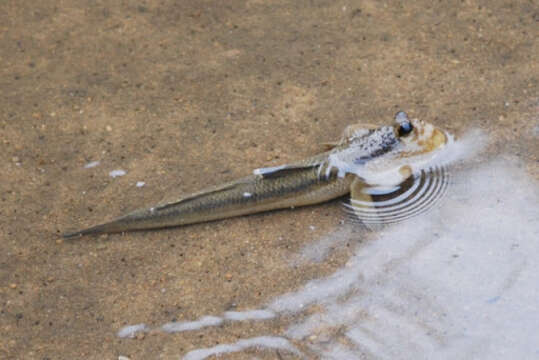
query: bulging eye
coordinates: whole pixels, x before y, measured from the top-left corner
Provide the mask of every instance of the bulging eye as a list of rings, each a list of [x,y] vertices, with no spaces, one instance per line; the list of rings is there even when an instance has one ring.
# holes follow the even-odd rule
[[[408,117],[408,116],[405,112],[401,111],[395,115],[395,120],[399,125],[397,130],[399,136],[403,136],[408,134],[412,132],[413,128],[413,126]]]
[[[398,129],[398,133],[400,137],[401,136],[409,134],[411,131],[412,133],[413,128],[412,124],[409,122],[404,122],[406,123],[401,123]]]

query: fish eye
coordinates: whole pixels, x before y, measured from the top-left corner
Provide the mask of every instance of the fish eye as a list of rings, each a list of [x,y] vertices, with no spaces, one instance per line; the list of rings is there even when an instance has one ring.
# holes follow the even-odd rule
[[[413,131],[413,126],[409,119],[407,114],[405,112],[401,111],[395,115],[395,120],[399,125],[397,131],[399,136],[403,136],[408,134]]]
[[[401,136],[409,134],[413,129],[413,127],[411,123],[409,122],[404,122],[406,123],[401,123],[398,129],[398,133],[400,137]]]

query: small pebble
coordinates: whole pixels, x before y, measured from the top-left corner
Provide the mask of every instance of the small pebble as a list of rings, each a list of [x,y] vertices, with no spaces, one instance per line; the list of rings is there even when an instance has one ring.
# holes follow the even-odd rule
[[[109,171],[109,176],[113,178],[120,177],[120,176],[124,176],[126,173],[127,172],[121,169],[116,169],[118,170],[114,170],[110,172]]]
[[[11,289],[16,289],[17,288],[17,284],[13,283],[12,283],[9,285]]]
[[[144,186],[145,184],[146,183],[142,181],[138,181],[136,184],[136,187],[140,187],[139,188]]]
[[[93,161],[91,162],[90,162],[86,164],[85,164],[84,168],[89,169],[87,168],[92,168],[98,166],[100,163],[100,161]]]
[[[119,357],[118,355],[118,360],[130,360],[128,357],[121,355]]]
[[[229,281],[231,280],[233,276],[231,275],[233,274],[228,273],[226,274],[225,275],[225,279]]]
[[[112,127],[109,125],[106,126],[106,131],[111,132],[112,131]]]

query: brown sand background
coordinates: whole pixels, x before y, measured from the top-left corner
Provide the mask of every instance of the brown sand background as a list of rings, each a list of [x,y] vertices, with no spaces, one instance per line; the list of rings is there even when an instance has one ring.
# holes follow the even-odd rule
[[[535,1],[472,0],[456,1],[211,1],[82,1],[8,1],[0,4],[0,359],[116,359],[121,355],[134,359],[176,359],[187,351],[266,333],[277,333],[286,327],[286,319],[233,325],[173,335],[151,333],[124,340],[114,335],[123,325],[141,323],[156,325],[173,320],[193,320],[203,315],[255,308],[279,294],[296,289],[307,280],[329,274],[346,260],[346,256],[335,256],[323,264],[291,268],[287,260],[294,251],[338,225],[343,216],[338,203],[168,230],[63,241],[57,237],[61,232],[95,224],[168,197],[243,176],[256,167],[277,165],[319,152],[321,142],[336,139],[346,125],[357,122],[388,123],[397,110],[404,110],[459,135],[472,127],[480,127],[493,138],[492,152],[504,151],[524,158],[530,172],[537,176],[539,100],[538,83],[539,7]],[[243,354],[224,355],[222,359],[293,358],[290,354],[253,350]],[[122,168],[128,174],[112,179],[107,173]],[[96,168],[84,169],[89,161],[101,161]],[[135,186],[137,180],[147,183],[142,189]]]

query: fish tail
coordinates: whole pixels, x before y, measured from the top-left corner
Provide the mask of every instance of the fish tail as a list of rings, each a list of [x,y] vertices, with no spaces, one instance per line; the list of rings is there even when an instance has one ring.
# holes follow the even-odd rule
[[[136,210],[126,215],[117,218],[105,223],[77,231],[67,232],[62,235],[63,238],[70,238],[88,235],[98,235],[108,233],[118,233],[136,230],[140,230],[154,228],[164,226],[157,226],[151,222],[151,218],[148,217],[154,214],[153,208],[149,209],[142,209]]]
[[[106,224],[102,224],[100,225],[94,226],[86,229],[75,231],[63,233],[62,236],[64,238],[72,238],[80,236],[89,235],[95,235],[102,234],[108,231],[106,229]]]
[[[112,233],[126,231],[125,224],[123,219],[118,219],[110,222],[98,225],[84,229],[70,232],[67,232],[61,235],[64,238],[71,238],[88,235],[98,235],[108,233]]]

